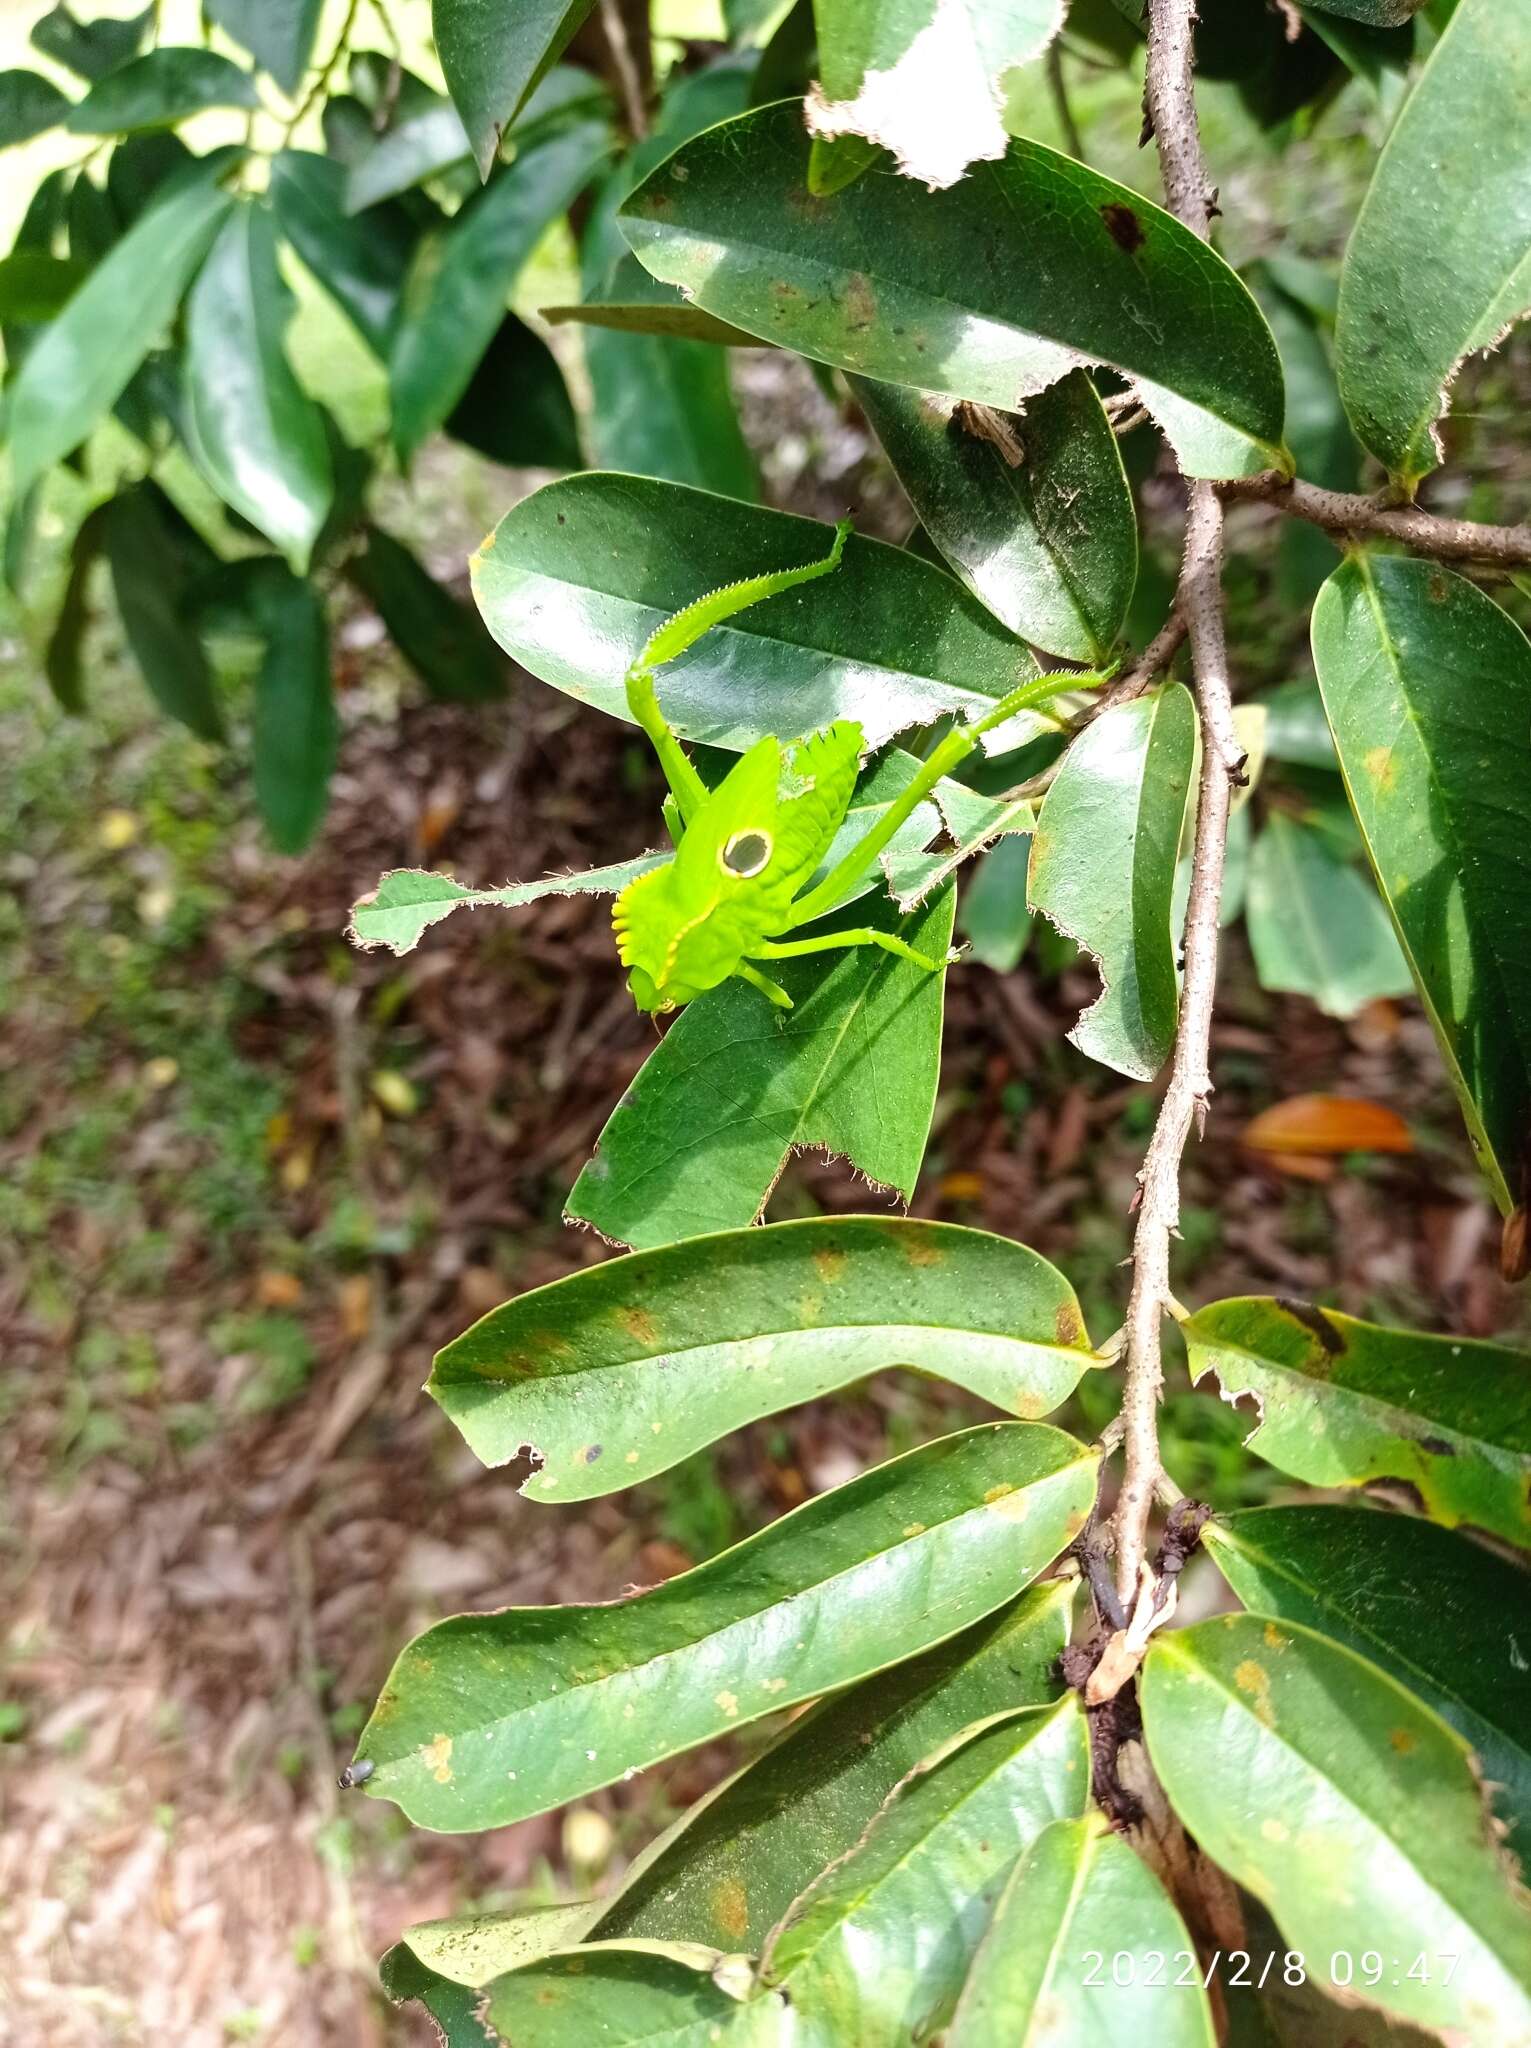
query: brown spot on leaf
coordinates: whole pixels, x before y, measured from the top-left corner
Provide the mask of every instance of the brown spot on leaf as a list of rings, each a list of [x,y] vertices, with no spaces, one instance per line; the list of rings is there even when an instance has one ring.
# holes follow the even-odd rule
[[[849,276],[841,299],[847,331],[858,332],[872,326],[877,316],[877,300],[869,279],[864,273],[852,272]]]
[[[1074,1346],[1080,1343],[1084,1335],[1084,1329],[1077,1306],[1071,1302],[1060,1304],[1055,1316],[1055,1336],[1058,1343],[1065,1346]]]
[[[900,1229],[900,1239],[909,1263],[917,1267],[927,1267],[943,1263],[946,1255],[943,1249],[924,1232],[905,1228]]]
[[[1266,1726],[1273,1726],[1274,1718],[1270,1704],[1270,1677],[1264,1666],[1254,1659],[1244,1659],[1235,1669],[1233,1676],[1237,1689],[1249,1697],[1256,1717]]]
[[[1146,238],[1143,223],[1134,208],[1124,202],[1112,201],[1101,205],[1099,212],[1113,240],[1125,253],[1134,254],[1142,245]]]
[[[1411,1753],[1417,1746],[1416,1736],[1409,1730],[1402,1727],[1396,1727],[1389,1731],[1389,1742],[1394,1751],[1403,1755]]]
[[[658,1327],[653,1317],[641,1307],[628,1305],[617,1310],[617,1318],[629,1335],[638,1343],[648,1348],[656,1348],[659,1338]]]
[[[1449,593],[1449,586],[1445,574],[1437,568],[1429,576],[1427,588],[1430,601],[1437,604],[1444,603]]]
[[[1454,1457],[1457,1453],[1457,1447],[1447,1440],[1437,1436],[1426,1436],[1419,1439],[1421,1448],[1433,1456],[1442,1457]]]
[[[1323,1310],[1314,1305],[1291,1298],[1279,1297],[1276,1304],[1282,1311],[1307,1329],[1316,1337],[1326,1356],[1332,1358],[1343,1353],[1346,1347],[1343,1335]]]

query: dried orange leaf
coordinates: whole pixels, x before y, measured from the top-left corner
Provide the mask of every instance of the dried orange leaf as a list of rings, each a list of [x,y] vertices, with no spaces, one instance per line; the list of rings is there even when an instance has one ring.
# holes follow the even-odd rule
[[[1256,1116],[1244,1129],[1241,1141],[1245,1147],[1262,1152],[1292,1155],[1320,1155],[1359,1152],[1410,1153],[1414,1147],[1409,1127],[1395,1111],[1364,1099],[1318,1094],[1291,1097]]]

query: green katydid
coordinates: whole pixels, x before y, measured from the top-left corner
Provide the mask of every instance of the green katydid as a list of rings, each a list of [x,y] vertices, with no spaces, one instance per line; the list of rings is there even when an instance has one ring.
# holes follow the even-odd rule
[[[860,725],[845,719],[788,746],[765,735],[745,752],[717,787],[709,791],[659,708],[654,674],[731,614],[838,568],[851,522],[840,522],[829,556],[807,565],[742,580],[692,602],[657,629],[625,676],[629,712],[652,742],[672,794],[665,811],[677,846],[673,857],[629,883],[615,899],[612,925],[632,996],[641,1012],[667,1013],[736,975],[783,1009],[792,1007],[790,996],[756,965],[846,947],[874,946],[935,973],[958,955],[928,958],[894,934],[868,927],[799,938],[785,936],[836,908],[852,891],[918,804],[977,746],[979,736],[1055,695],[1102,681],[1097,673],[1071,672],[1039,676],[1008,694],[978,721],[950,730],[879,820],[818,882],[813,879],[848,814],[865,740]]]

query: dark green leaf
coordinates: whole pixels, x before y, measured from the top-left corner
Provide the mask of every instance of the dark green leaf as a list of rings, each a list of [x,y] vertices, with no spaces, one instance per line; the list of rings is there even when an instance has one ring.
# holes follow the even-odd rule
[[[833,197],[813,199],[807,192],[808,148],[798,107],[784,102],[707,130],[663,163],[621,209],[623,230],[648,268],[730,323],[837,367],[1010,410],[1084,361],[1106,363],[1132,379],[1192,475],[1240,475],[1288,463],[1280,444],[1284,401],[1278,352],[1258,309],[1237,277],[1189,231],[1141,197],[1068,158],[1028,141],[1013,140],[1004,160],[945,192],[929,194],[896,177],[866,176]]]
[[[1026,1709],[949,1746],[913,1772],[850,1851],[830,1866],[793,1905],[773,1934],[761,1965],[762,1980],[784,1989],[797,2018],[796,2040],[805,2048],[901,2048],[940,2029],[949,2020],[999,1893],[1015,1864],[1050,1823],[1083,1815],[1089,1798],[1090,1746],[1078,1695],[1068,1694],[1055,1706]]]
[[[854,1844],[885,1800],[918,1764],[975,1722],[1056,1696],[1055,1666],[1068,1635],[1074,1589],[1066,1582],[1050,1581],[1033,1588],[1007,1609],[938,1647],[840,1695],[791,1724],[767,1751],[681,1817],[634,1865],[593,1929],[599,1938],[688,1938],[756,1953],[790,1902],[827,1866]]]
[[[1189,792],[1195,744],[1195,710],[1184,686],[1173,683],[1098,716],[1071,745],[1047,794],[1031,846],[1029,905],[1094,954],[1102,975],[1102,994],[1068,1035],[1088,1056],[1137,1079],[1152,1080],[1170,1052],[1178,1011],[1175,938],[1171,917],[1177,855]]]
[[[61,0],[31,29],[32,46],[83,78],[95,81],[124,64],[139,50],[155,11],[152,3],[136,15],[123,18],[104,16],[81,23]]]
[[[82,442],[116,400],[173,315],[186,284],[201,262],[232,202],[200,165],[202,174],[168,192],[113,248],[31,349],[12,390],[9,419],[14,488],[18,491]]]
[[[1247,1509],[1208,1526],[1203,1535],[1220,1570],[1247,1609],[1313,1627],[1375,1662],[1443,1716],[1474,1749],[1494,1811],[1511,1826],[1509,1845],[1525,1864],[1531,1844],[1531,1664],[1519,1641],[1531,1606],[1531,1577],[1494,1553],[1414,1517],[1328,1505]]]
[[[953,1381],[1011,1413],[1033,1420],[1061,1405],[1093,1360],[1074,1292],[1055,1267],[1020,1245],[976,1231],[891,1219],[843,1218],[783,1224],[700,1239],[608,1263],[528,1293],[489,1314],[438,1354],[427,1388],[487,1465],[501,1465],[529,1448],[542,1463],[524,1489],[537,1500],[591,1498],[646,1479],[745,1423],[897,1365]]]
[[[1435,427],[1457,368],[1466,355],[1496,345],[1508,327],[1531,308],[1531,123],[1525,116],[1531,89],[1531,12],[1492,0],[1462,0],[1391,131],[1350,239],[1341,280],[1335,347],[1340,387],[1357,434],[1407,492],[1442,459]]]
[[[284,339],[294,300],[278,269],[276,226],[270,209],[246,199],[228,217],[194,284],[188,303],[186,370],[190,421],[197,458],[224,501],[270,539],[300,574],[306,568],[334,497],[328,442],[319,409],[298,384],[285,354]]]
[[[70,258],[92,268],[109,253],[121,234],[122,225],[110,196],[82,169],[74,178],[67,200],[67,243]]]
[[[57,258],[32,250],[20,250],[0,259],[0,321],[8,323],[43,323],[60,312],[88,273],[85,266],[73,260]]]
[[[206,0],[206,12],[229,36],[249,52],[288,97],[295,97],[308,69],[323,8],[323,0]]]
[[[0,150],[22,143],[59,124],[70,110],[71,102],[51,81],[39,74],[21,69],[0,71]]]
[[[507,466],[573,470],[583,466],[577,419],[559,363],[542,338],[513,315],[506,316],[475,371],[464,395],[444,425],[454,439]]]
[[[436,699],[470,703],[491,701],[506,694],[505,665],[473,612],[453,598],[400,542],[375,527],[368,527],[365,550],[349,559],[347,572],[377,610],[393,641]]]
[[[1024,419],[998,423],[1014,440],[1004,448],[970,428],[964,413],[927,393],[853,377],[850,383],[932,540],[967,586],[1009,629],[1057,656],[1087,662],[1104,660],[1122,628],[1137,575],[1137,520],[1114,433],[1088,376],[1076,371],[1027,402]]]
[[[1383,1965],[1377,1982],[1358,1967],[1347,1993],[1473,2048],[1500,2048],[1531,2036],[1531,1915],[1515,1892],[1493,1842],[1467,1745],[1430,1710],[1370,1663],[1305,1628],[1252,1615],[1229,1615],[1153,1638],[1141,1682],[1145,1730],[1152,1763],[1181,1819],[1208,1855],[1267,1904],[1290,1947],[1305,1953],[1322,1982],[1329,1961],[1376,1951]],[[1422,1953],[1457,1957],[1450,1983],[1443,1965],[1411,1975],[1408,1966]]]
[[[223,738],[223,721],[201,642],[188,618],[187,595],[189,579],[177,548],[175,514],[154,485],[146,483],[120,495],[104,508],[102,544],[111,568],[114,591],[128,644],[150,691],[163,710],[206,740]]]
[[[938,1084],[944,976],[882,952],[859,949],[780,963],[779,980],[796,1006],[786,1014],[772,1008],[758,991],[734,978],[686,1007],[612,1114],[568,1199],[567,1214],[611,1239],[641,1248],[756,1222],[793,1151],[818,1147],[843,1156],[872,1183],[911,1196],[924,1152]],[[837,913],[831,923],[896,930],[915,950],[939,959],[951,943],[955,891],[949,887],[905,919],[885,899]]]
[[[112,510],[109,503],[92,508],[78,528],[71,547],[69,573],[60,607],[44,658],[45,673],[56,700],[65,711],[78,715],[86,708],[81,666],[83,642],[91,617],[88,601],[91,574],[103,551]]]
[[[1012,972],[1024,953],[1032,930],[1027,890],[1031,843],[1029,834],[1014,834],[1001,839],[976,865],[963,890],[958,909],[958,927],[967,942],[972,959],[998,973]]]
[[[275,848],[283,854],[297,854],[309,843],[323,818],[338,747],[339,729],[331,678],[327,625],[323,601],[314,585],[280,570],[261,599],[262,621],[268,638],[256,684],[252,745],[256,800]]]
[[[487,178],[505,130],[536,83],[559,57],[592,5],[592,0],[432,0],[432,26],[444,76],[465,128],[482,175]]]
[[[1505,612],[1465,578],[1427,562],[1356,554],[1336,571],[1320,594],[1312,624],[1314,660],[1350,797],[1374,869],[1447,1063],[1481,1167],[1503,1209],[1525,1198],[1531,1139],[1531,779],[1525,772],[1526,735],[1531,729],[1531,645]]]
[[[132,225],[156,198],[168,181],[194,161],[193,155],[181,138],[172,131],[151,130],[125,138],[112,149],[107,163],[107,190],[114,210],[123,228]]]
[[[369,150],[348,170],[345,191],[345,211],[354,215],[424,182],[469,157],[468,142],[458,113],[450,101],[438,100],[409,111],[376,138]]]
[[[815,137],[852,142],[856,152],[844,166],[812,181],[815,192],[833,191],[877,155],[873,144],[891,152],[901,173],[934,191],[955,185],[975,162],[1005,157],[1008,139],[1002,117],[1005,91],[1015,70],[1040,55],[1062,26],[1062,9],[1051,0],[985,0],[980,4],[932,0],[819,0],[817,10],[820,85],[804,105],[808,128]]]
[[[374,1766],[366,1790],[397,1801],[415,1821],[447,1832],[495,1826],[550,1808],[793,1703],[861,1678],[945,1639],[997,1607],[1041,1570],[1082,1524],[1094,1496],[1097,1455],[1045,1425],[1000,1422],[939,1439],[807,1504],[735,1548],[631,1601],[597,1607],[525,1608],[452,1618],[427,1631],[402,1652],[357,1747]]]
[[[1393,1330],[1301,1303],[1255,1297],[1222,1301],[1201,1309],[1182,1326],[1194,1378],[1213,1370],[1226,1397],[1253,1394],[1261,1418],[1249,1446],[1278,1469],[1314,1485],[1336,1488],[1390,1482],[1416,1495],[1424,1512],[1450,1527],[1464,1521],[1526,1546],[1531,1535],[1531,1357],[1497,1345]]]
[[[430,432],[444,422],[462,396],[505,315],[509,293],[544,229],[565,210],[590,178],[610,143],[605,125],[580,121],[527,148],[444,227],[424,241],[411,270],[390,364],[395,444],[406,461]]]
[[[344,206],[345,173],[339,164],[315,154],[285,149],[272,161],[269,196],[282,233],[321,286],[333,297],[380,360],[387,361],[408,267],[418,235],[403,209],[380,205],[358,218],[347,217]]]
[[[1349,1019],[1378,998],[1408,995],[1414,984],[1377,890],[1351,863],[1337,856],[1319,834],[1284,812],[1273,812],[1254,844],[1248,880],[1246,919],[1260,982],[1265,989],[1306,995],[1327,1015]]]
[[[210,107],[254,108],[258,101],[251,73],[214,51],[191,47],[160,47],[100,79],[71,112],[64,126],[74,133],[103,135],[172,126]]]
[[[42,179],[31,195],[14,239],[12,252],[33,251],[45,254],[53,254],[66,225],[69,175],[65,170],[55,170]]]
[[[1217,2037],[1199,1970],[1188,1984],[1180,1973],[1180,1958],[1196,1949],[1183,1921],[1152,1871],[1123,1837],[1111,1833],[1103,1813],[1093,1812],[1081,1819],[1060,1818],[1044,1829],[1022,1860],[1000,1898],[945,2040],[954,2048],[1085,2048],[1089,2043],[1140,2041],[1158,2048],[1212,2048]],[[1111,1972],[1118,1956],[1133,1960],[1125,1982]]]
[[[1036,670],[1031,655],[944,572],[900,550],[851,535],[841,567],[824,581],[756,606],[709,634],[692,653],[666,670],[660,691],[666,717],[683,736],[740,751],[763,733],[797,737],[845,716],[860,720],[869,746],[877,747],[899,730],[956,711],[981,713]],[[489,628],[506,651],[546,682],[617,717],[627,717],[622,676],[648,637],[670,613],[730,581],[828,554],[827,527],[662,481],[592,473],[548,485],[514,507],[473,563],[475,593]],[[989,737],[1013,747],[1038,729],[1028,718]]]

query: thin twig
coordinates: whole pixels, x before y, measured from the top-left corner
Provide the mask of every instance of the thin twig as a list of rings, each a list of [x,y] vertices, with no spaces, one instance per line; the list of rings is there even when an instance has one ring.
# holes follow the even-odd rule
[[[1518,565],[1531,564],[1531,524],[1492,525],[1443,517],[1415,507],[1388,506],[1361,494],[1336,492],[1273,472],[1217,484],[1217,491],[1223,500],[1262,502],[1333,533],[1396,540],[1434,558]]]
[[[309,89],[301,99],[284,130],[283,146],[290,146],[295,135],[312,109],[327,92],[332,75],[347,51],[359,10],[360,0],[350,0],[347,12],[329,55],[320,66]]]
[[[634,140],[642,140],[647,134],[648,124],[643,91],[626,26],[617,0],[600,0],[600,19],[622,93],[628,129]]]
[[[1178,603],[1144,651],[1107,691],[1095,698],[1087,709],[1083,722],[1140,696],[1166,671],[1185,638],[1188,630],[1184,614]]]
[[[1056,115],[1067,152],[1080,163],[1087,162],[1084,144],[1068,95],[1059,40],[1055,37],[1048,48],[1045,60],[1046,76]]]
[[[1194,1124],[1200,1134],[1212,1090],[1209,1055],[1219,936],[1219,908],[1233,792],[1241,777],[1242,753],[1233,724],[1222,605],[1222,503],[1211,483],[1191,482],[1177,608],[1189,632],[1202,747],[1180,1014],[1169,1079],[1139,1180],[1141,1193],[1134,1240],[1132,1285],[1126,1324],[1124,1391],[1124,1474],[1114,1518],[1118,1590],[1126,1601],[1138,1585],[1152,1506],[1163,1477],[1157,1426],[1162,1373],[1162,1320],[1171,1301],[1170,1252],[1179,1219],[1181,1161]],[[1193,83],[1193,0],[1151,0],[1146,105],[1159,150],[1169,209],[1204,240],[1209,226],[1210,202],[1196,119]]]

